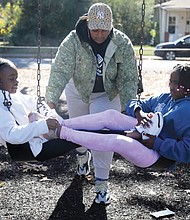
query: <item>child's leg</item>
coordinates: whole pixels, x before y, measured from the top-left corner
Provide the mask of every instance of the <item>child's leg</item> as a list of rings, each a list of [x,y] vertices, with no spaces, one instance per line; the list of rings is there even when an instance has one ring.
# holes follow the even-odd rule
[[[63,126],[61,129],[60,138],[63,139],[82,145],[88,148],[89,149],[97,151],[111,151],[119,153],[122,156],[127,160],[137,166],[142,167],[148,167],[150,166],[158,160],[159,156],[157,152],[147,148],[139,142],[131,138],[127,137],[123,135],[111,134],[99,134],[91,132],[86,132],[73,130]]]
[[[137,120],[134,118],[123,114],[115,110],[106,110],[106,111],[94,114],[86,115],[74,118],[64,120],[64,126],[75,129],[95,130],[101,129],[105,128],[113,130],[128,130],[132,128],[137,124]]]

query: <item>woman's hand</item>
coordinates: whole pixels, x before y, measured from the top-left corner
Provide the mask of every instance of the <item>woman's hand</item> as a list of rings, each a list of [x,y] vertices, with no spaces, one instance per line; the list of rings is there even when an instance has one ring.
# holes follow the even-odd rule
[[[56,109],[56,107],[55,103],[51,102],[49,102],[47,103],[50,108],[52,109]]]

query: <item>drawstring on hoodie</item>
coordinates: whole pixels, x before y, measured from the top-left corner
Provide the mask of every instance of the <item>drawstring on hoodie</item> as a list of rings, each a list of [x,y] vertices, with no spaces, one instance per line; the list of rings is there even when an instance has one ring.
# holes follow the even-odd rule
[[[12,105],[11,100],[10,102],[11,98],[9,93],[9,98],[10,100],[7,99],[6,95],[6,91],[4,90],[2,90],[2,92],[4,96],[4,103],[3,101],[4,106],[6,106],[8,110],[13,116],[14,118],[14,116],[10,110],[10,108]],[[19,125],[19,124],[16,120],[15,118],[15,120],[16,124]]]

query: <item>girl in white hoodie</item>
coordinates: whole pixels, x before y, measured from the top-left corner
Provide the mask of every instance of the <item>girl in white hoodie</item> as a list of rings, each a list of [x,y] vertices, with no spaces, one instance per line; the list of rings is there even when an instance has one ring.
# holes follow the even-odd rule
[[[35,159],[41,161],[47,160],[64,154],[73,149],[79,147],[79,145],[73,144],[64,140],[56,139],[56,130],[58,125],[62,123],[63,119],[54,110],[49,108],[47,104],[43,101],[37,108],[37,98],[23,94],[18,91],[18,72],[16,66],[10,61],[6,59],[0,59],[0,144],[8,147],[8,150],[11,155],[13,159],[21,161],[24,160],[31,160]],[[36,113],[38,109],[40,113],[43,117],[36,119]],[[55,139],[52,139],[52,134]]]

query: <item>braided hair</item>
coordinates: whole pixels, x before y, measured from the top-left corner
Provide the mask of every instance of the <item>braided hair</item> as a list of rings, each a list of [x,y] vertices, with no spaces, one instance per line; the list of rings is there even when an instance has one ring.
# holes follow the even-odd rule
[[[179,74],[179,85],[178,89],[181,88],[185,89],[184,90],[184,94],[187,94],[190,90],[190,64],[186,63],[184,64],[178,64],[173,68],[173,72],[178,72]]]

